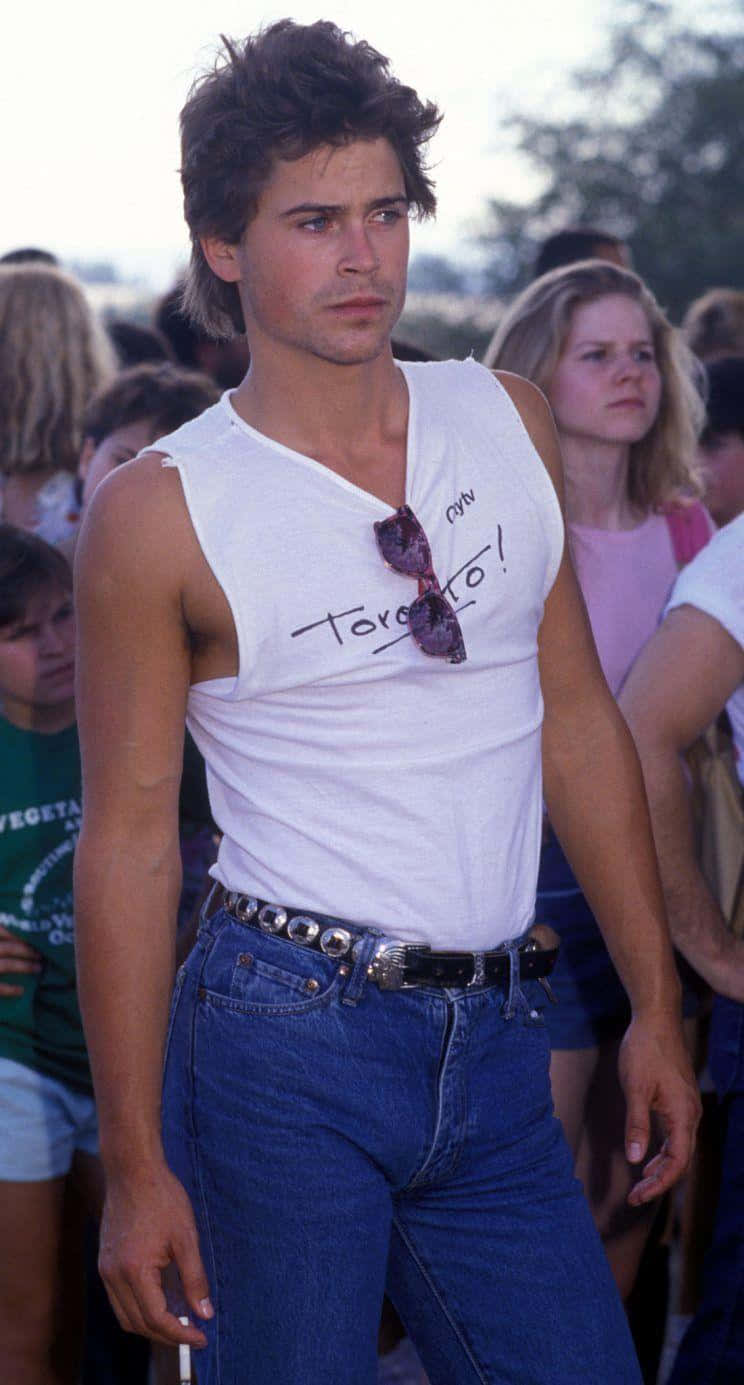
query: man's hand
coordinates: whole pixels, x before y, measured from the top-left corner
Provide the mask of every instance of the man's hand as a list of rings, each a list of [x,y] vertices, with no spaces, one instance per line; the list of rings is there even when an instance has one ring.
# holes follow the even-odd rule
[[[101,1230],[100,1271],[121,1327],[167,1345],[186,1344],[197,1349],[206,1345],[205,1335],[195,1327],[183,1325],[168,1308],[162,1281],[163,1273],[171,1263],[177,1268],[187,1306],[196,1317],[206,1320],[213,1316],[208,1283],[199,1252],[198,1237],[190,1202],[182,1185],[164,1164],[151,1172],[124,1177],[109,1176]]]
[[[0,974],[16,973],[25,974],[37,974],[42,970],[43,960],[40,953],[0,924]],[[23,994],[23,986],[0,980],[0,997],[15,997]]]
[[[619,1060],[619,1075],[627,1106],[625,1133],[626,1156],[631,1164],[640,1164],[647,1153],[651,1131],[651,1112],[658,1114],[664,1138],[661,1149],[643,1169],[641,1179],[635,1184],[628,1197],[630,1205],[638,1206],[664,1194],[688,1168],[694,1148],[695,1134],[701,1111],[700,1099],[678,1021],[668,1015],[652,1022],[639,1017],[633,1020],[623,1040]]]

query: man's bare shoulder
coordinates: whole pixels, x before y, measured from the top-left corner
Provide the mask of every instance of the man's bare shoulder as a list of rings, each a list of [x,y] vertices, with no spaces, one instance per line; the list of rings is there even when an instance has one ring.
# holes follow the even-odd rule
[[[177,469],[166,464],[167,454],[154,451],[149,451],[115,468],[96,489],[90,503],[88,513],[98,517],[107,515],[113,510],[126,510],[128,506],[137,507],[147,501],[156,506],[164,505],[184,508],[182,492]]]
[[[112,546],[115,553],[141,554],[159,538],[161,546],[173,552],[177,534],[193,534],[179,476],[176,468],[164,466],[165,453],[148,452],[116,468],[97,488],[86,510],[78,548],[83,551],[92,546],[106,551]]]
[[[163,465],[164,453],[149,452],[118,467],[98,486],[87,508],[76,549],[75,564],[78,589],[102,583],[110,587],[124,588],[131,594],[144,590],[154,597],[156,589],[177,599],[201,554],[188,513],[178,471]]]
[[[563,497],[563,470],[558,439],[552,412],[543,392],[534,384],[525,378],[507,371],[496,370],[492,373],[510,397],[535,448],[542,460],[551,478],[560,499]]]

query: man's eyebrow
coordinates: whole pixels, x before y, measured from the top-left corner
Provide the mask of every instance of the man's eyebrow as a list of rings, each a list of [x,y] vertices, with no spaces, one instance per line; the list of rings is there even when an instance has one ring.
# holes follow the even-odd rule
[[[297,214],[314,215],[337,215],[349,209],[343,204],[331,204],[307,202],[295,205],[280,213],[281,218],[288,218]],[[404,193],[375,199],[366,205],[365,211],[373,211],[400,204],[408,208],[409,200]]]

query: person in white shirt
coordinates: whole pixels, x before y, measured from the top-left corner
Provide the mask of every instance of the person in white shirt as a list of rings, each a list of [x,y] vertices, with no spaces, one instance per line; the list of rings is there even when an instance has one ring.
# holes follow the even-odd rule
[[[672,935],[676,946],[716,991],[709,1060],[717,1090],[725,1135],[718,1212],[706,1268],[702,1303],[683,1340],[669,1385],[733,1385],[744,1376],[744,941],[731,933],[696,861],[688,793],[681,755],[724,709],[728,710],[737,756],[737,770],[744,794],[744,512],[719,531],[677,579],[664,621],[635,664],[620,700],[641,756]]]

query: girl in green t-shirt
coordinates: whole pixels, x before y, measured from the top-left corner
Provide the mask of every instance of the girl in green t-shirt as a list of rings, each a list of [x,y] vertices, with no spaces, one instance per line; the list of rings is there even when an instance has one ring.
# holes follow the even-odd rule
[[[0,859],[0,1243],[0,1333],[5,1379],[46,1381],[55,1362],[54,1380],[71,1384],[78,1379],[81,1338],[83,1276],[80,1262],[83,1216],[100,1210],[102,1188],[93,1093],[75,988],[72,895],[72,865],[80,818],[80,768],[73,695],[74,633],[70,569],[64,557],[40,539],[10,525],[0,524]],[[78,1217],[70,1217],[71,1204],[77,1205]]]

